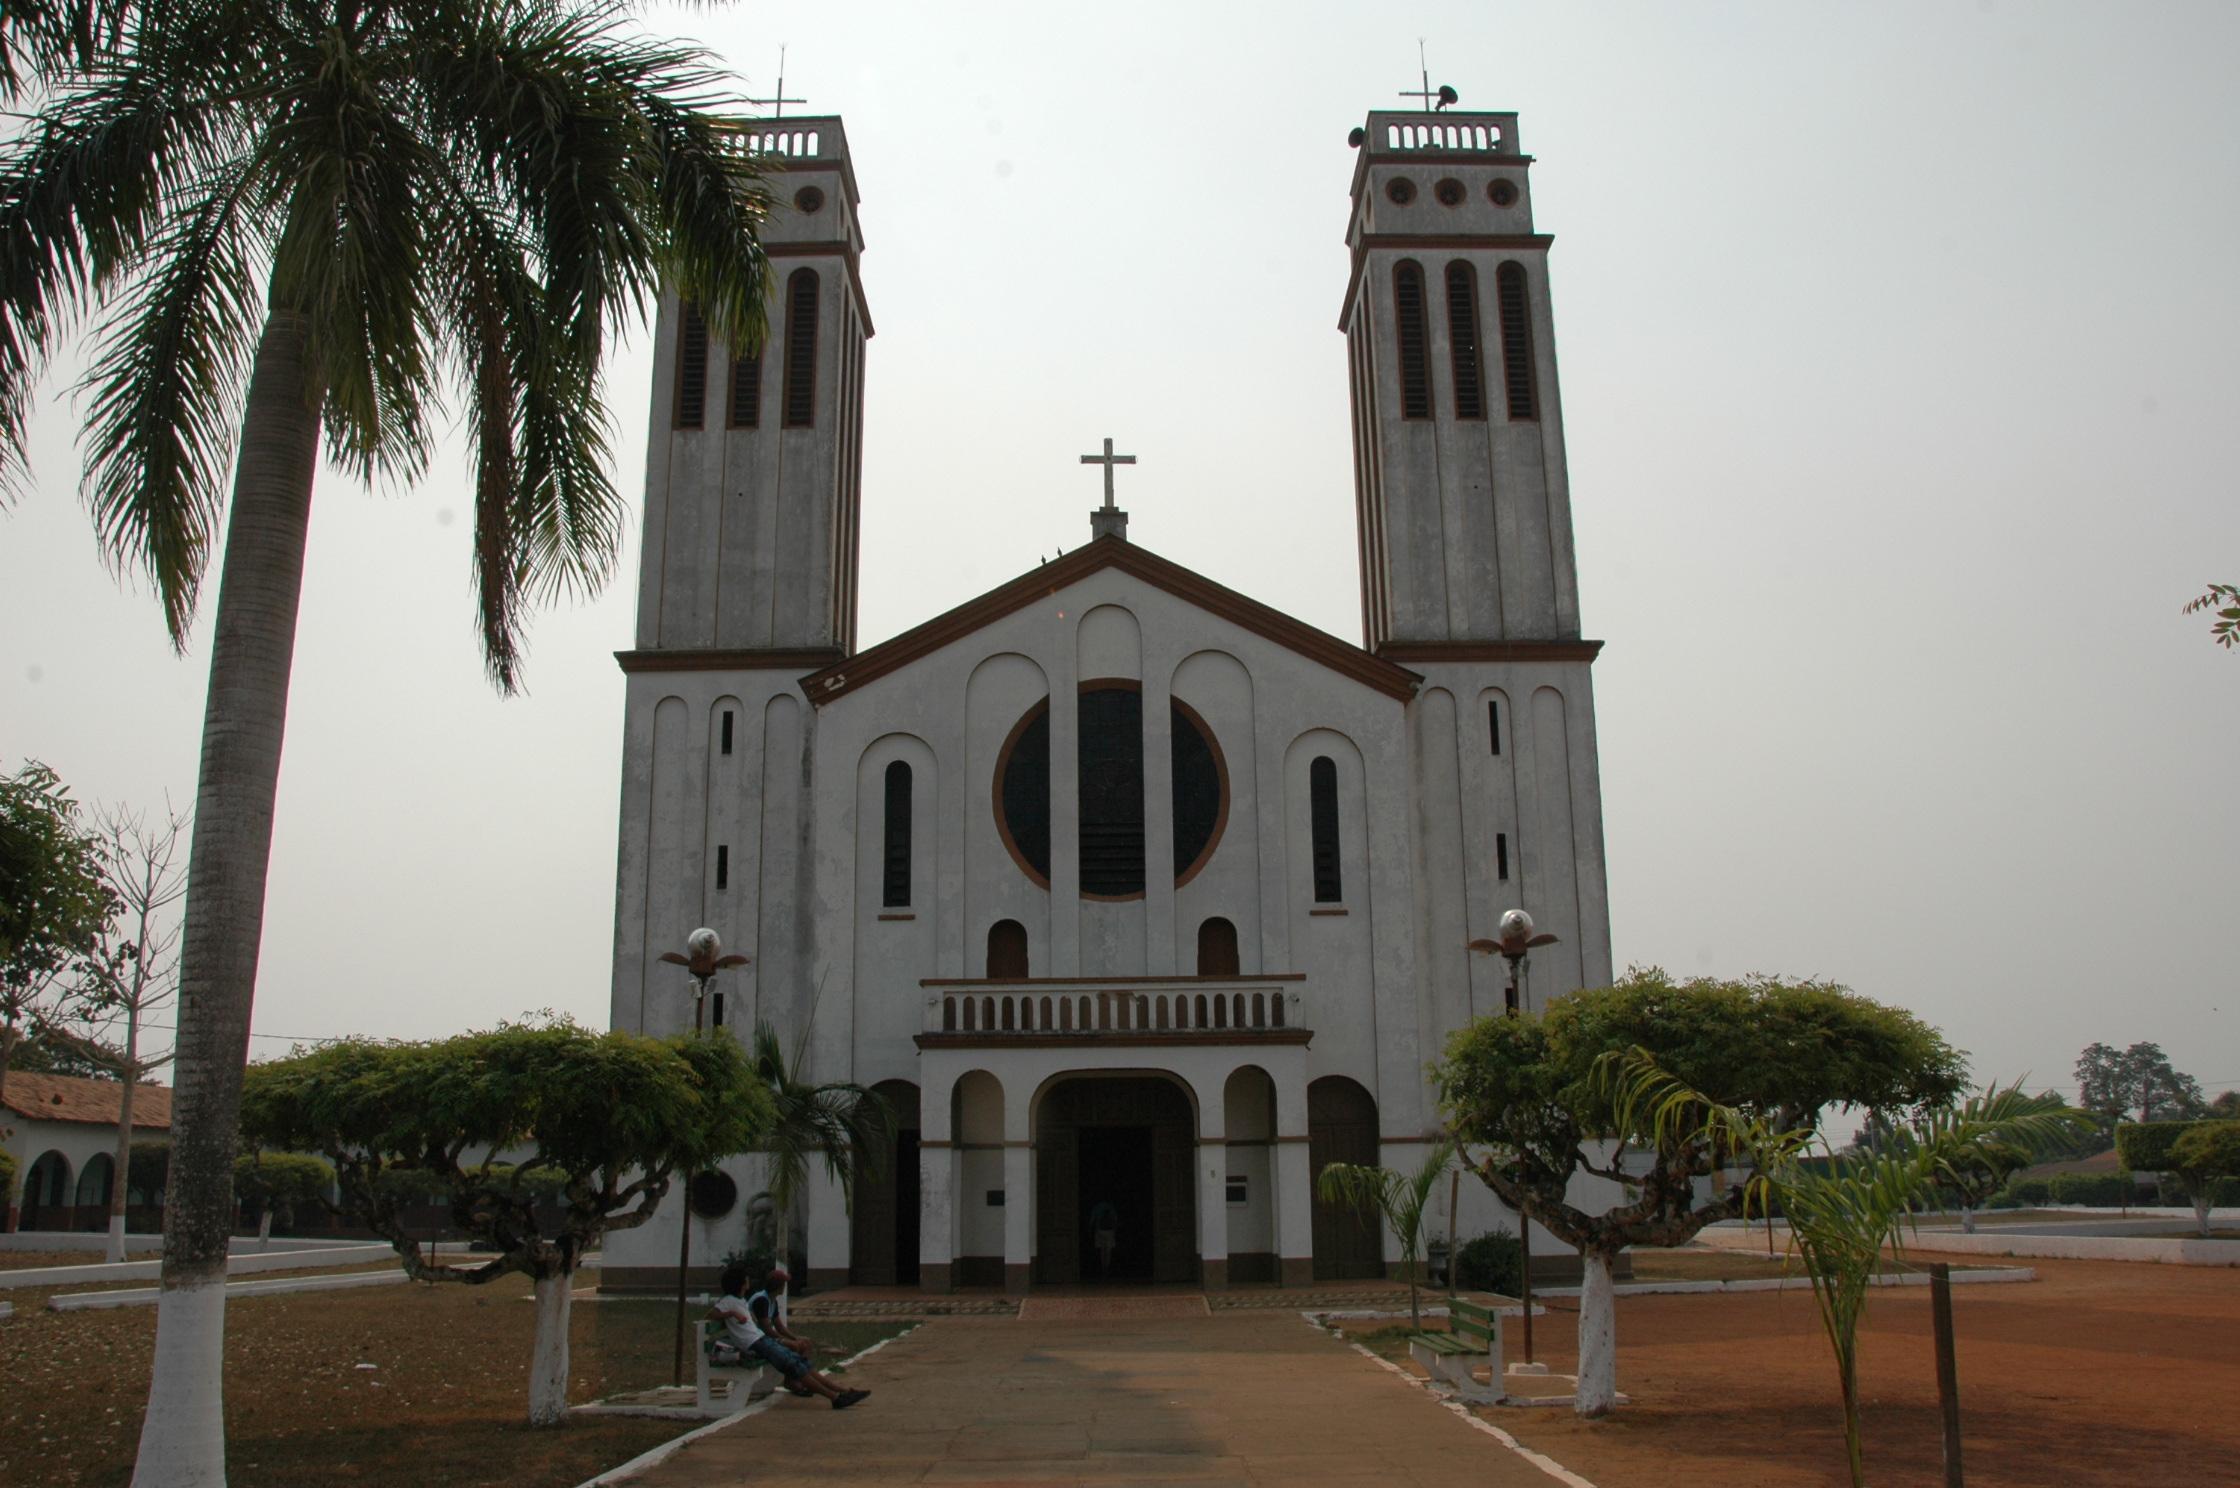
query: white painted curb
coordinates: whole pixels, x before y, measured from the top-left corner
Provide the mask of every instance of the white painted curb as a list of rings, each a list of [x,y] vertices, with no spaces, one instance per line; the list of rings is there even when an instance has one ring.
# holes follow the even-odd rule
[[[394,1248],[384,1243],[229,1255],[227,1266],[228,1276],[250,1275],[269,1271],[358,1264],[394,1257]],[[160,1276],[160,1260],[89,1264],[0,1271],[0,1290],[97,1282],[153,1280]]]
[[[392,1271],[337,1274],[228,1283],[225,1288],[226,1299],[399,1284],[409,1279],[401,1269]],[[153,1287],[114,1291],[63,1295],[48,1299],[48,1310],[59,1312],[101,1309],[157,1303],[162,1289]]]
[[[603,1488],[623,1482],[657,1465],[694,1440],[726,1428],[775,1406],[780,1397],[777,1391],[763,1399],[661,1444],[581,1484],[577,1488]],[[834,1367],[849,1367],[912,1332],[921,1324],[914,1324],[894,1336],[881,1340],[837,1363]]]
[[[1569,1470],[1553,1459],[1525,1446],[1512,1435],[1480,1417],[1465,1404],[1430,1391],[1412,1374],[1356,1342],[1347,1339],[1347,1346],[1400,1379],[1410,1387],[1428,1392],[1443,1407],[1474,1428],[1493,1437],[1504,1447],[1567,1488],[1597,1488],[1591,1481]]]

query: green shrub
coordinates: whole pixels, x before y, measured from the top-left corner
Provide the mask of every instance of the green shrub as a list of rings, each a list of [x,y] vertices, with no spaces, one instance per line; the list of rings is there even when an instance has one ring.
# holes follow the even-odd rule
[[[249,1153],[242,1153],[235,1161],[234,1181],[237,1198],[244,1202],[271,1205],[278,1209],[292,1212],[297,1205],[308,1205],[329,1194],[336,1177],[334,1167],[321,1158],[291,1153]]]
[[[2135,1181],[2130,1173],[2100,1174],[2072,1174],[2057,1174],[2051,1181],[2051,1199],[2053,1203],[2097,1207],[2118,1207],[2137,1202]]]
[[[2051,1202],[2051,1184],[2045,1178],[2010,1179],[2001,1196],[2011,1199],[2013,1203],[2000,1207],[2035,1207]]]
[[[449,1205],[449,1188],[443,1176],[422,1167],[392,1164],[383,1167],[374,1180],[376,1188],[390,1203],[398,1205]]]
[[[2123,1123],[2116,1130],[2116,1146],[2124,1166],[2135,1172],[2162,1172],[2171,1168],[2170,1149],[2181,1136],[2199,1123],[2186,1121]]]
[[[1459,1247],[1454,1262],[1456,1284],[1461,1289],[1487,1291],[1514,1296],[1521,1291],[1523,1279],[1523,1249],[1516,1235],[1505,1229],[1496,1229],[1466,1242]]]
[[[0,1204],[13,1202],[17,1192],[16,1187],[18,1168],[17,1162],[13,1155],[0,1148]]]
[[[128,1167],[128,1193],[146,1195],[148,1202],[153,1202],[167,1190],[171,1148],[168,1140],[143,1140],[133,1142],[130,1149]]]

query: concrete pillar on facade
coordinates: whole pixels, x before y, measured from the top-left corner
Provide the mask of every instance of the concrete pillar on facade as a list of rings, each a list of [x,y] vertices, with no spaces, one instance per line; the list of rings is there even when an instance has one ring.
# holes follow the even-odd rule
[[[1228,1287],[1228,1251],[1226,1119],[1225,1076],[1198,1090],[1199,1124],[1197,1155],[1199,1252],[1202,1264],[1201,1283],[1207,1291],[1224,1290]]]
[[[920,1285],[922,1291],[941,1295],[952,1290],[957,1237],[956,1167],[951,1112],[955,1071],[929,1062],[923,1070],[920,1107]]]
[[[1035,1090],[1029,1080],[1014,1078],[1004,1084],[1003,1153],[1004,1195],[1004,1288],[1009,1295],[1024,1295],[1030,1284],[1034,1236],[1035,1198],[1033,1192],[1033,1159],[1030,1104]]]
[[[808,1266],[807,1286],[818,1291],[846,1285],[849,1279],[851,1235],[846,1191],[820,1165],[812,1169],[807,1193],[805,1223]]]
[[[1303,1070],[1290,1078],[1276,1080],[1276,1133],[1271,1165],[1274,1177],[1274,1225],[1280,1284],[1286,1287],[1311,1285],[1314,1274],[1313,1227],[1313,1201],[1306,1090]]]

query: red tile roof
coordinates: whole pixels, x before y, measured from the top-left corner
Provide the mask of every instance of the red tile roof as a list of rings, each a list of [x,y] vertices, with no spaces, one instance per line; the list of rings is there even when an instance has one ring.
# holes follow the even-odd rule
[[[23,1119],[115,1125],[119,1116],[122,1084],[109,1081],[10,1070],[0,1105]],[[172,1090],[167,1086],[142,1083],[134,1089],[133,1127],[167,1130],[170,1126]]]

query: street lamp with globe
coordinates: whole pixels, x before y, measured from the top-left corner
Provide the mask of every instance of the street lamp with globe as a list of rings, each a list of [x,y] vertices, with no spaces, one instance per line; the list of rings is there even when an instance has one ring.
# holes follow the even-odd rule
[[[720,935],[713,928],[703,927],[688,934],[685,953],[663,952],[658,959],[664,963],[685,966],[693,984],[694,1035],[703,1032],[706,1006],[719,971],[749,964],[750,958],[739,954],[724,955]],[[692,1175],[688,1173],[680,1189],[680,1248],[677,1287],[673,1383],[681,1386],[685,1351],[687,1274],[689,1268]]]
[[[1496,938],[1470,940],[1467,949],[1477,953],[1499,953],[1509,964],[1509,979],[1506,991],[1506,1016],[1514,1018],[1522,1014],[1521,984],[1530,950],[1558,942],[1552,933],[1538,932],[1530,914],[1520,907],[1504,912],[1497,923]],[[1526,1369],[1534,1368],[1533,1312],[1531,1266],[1531,1222],[1528,1215],[1519,1212],[1520,1263],[1522,1274],[1521,1297]]]

